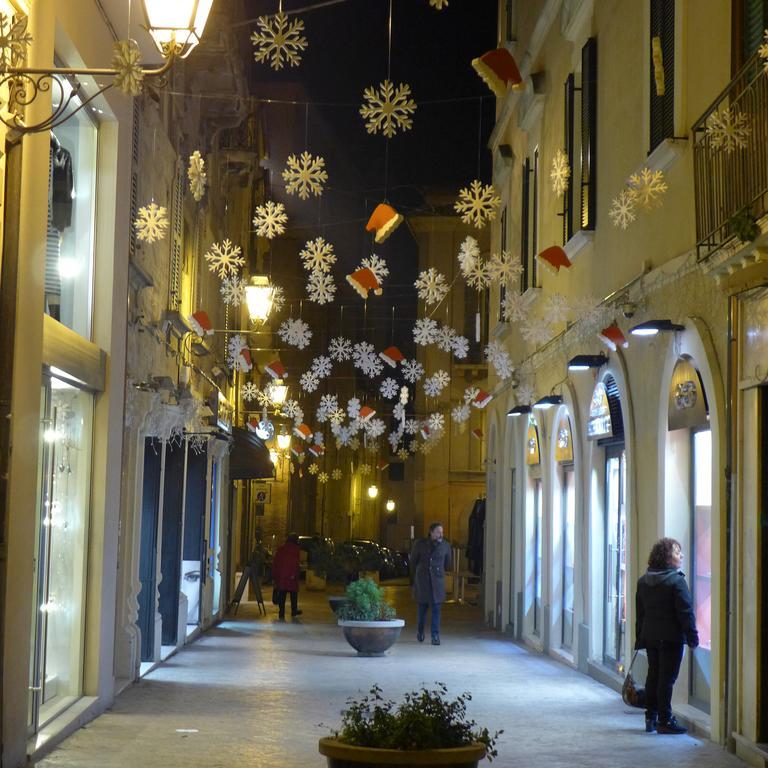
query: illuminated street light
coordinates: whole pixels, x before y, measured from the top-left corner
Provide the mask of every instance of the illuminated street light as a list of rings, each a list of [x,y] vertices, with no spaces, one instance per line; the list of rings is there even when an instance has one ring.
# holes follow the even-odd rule
[[[367,491],[369,498],[373,499],[377,498],[379,491],[378,487],[376,485],[372,485],[370,486],[369,486]]]
[[[270,385],[268,390],[271,401],[276,405],[283,405],[286,401],[288,389],[287,385],[284,384],[282,380],[278,380]]]
[[[281,432],[281,433],[277,435],[277,443],[279,450],[283,451],[287,450],[290,446],[291,436],[285,432]]]
[[[273,289],[270,284],[269,277],[265,275],[258,275],[251,277],[251,283],[245,287],[246,300],[249,316],[252,322],[264,322],[269,315],[272,308],[273,298]]]
[[[394,500],[390,499],[388,499],[385,506],[388,512],[394,512],[396,506]]]
[[[200,41],[214,0],[188,0],[173,2],[166,0],[143,0],[148,29],[156,45],[163,56],[168,56],[170,51],[182,58],[186,58]]]

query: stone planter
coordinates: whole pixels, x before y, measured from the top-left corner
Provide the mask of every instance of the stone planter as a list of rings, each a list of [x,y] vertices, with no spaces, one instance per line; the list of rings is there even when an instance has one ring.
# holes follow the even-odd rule
[[[338,613],[339,609],[348,602],[348,598],[344,596],[329,596],[328,599],[329,604],[334,614]]]
[[[328,768],[374,768],[382,766],[400,766],[400,768],[414,768],[418,766],[431,766],[435,768],[475,768],[485,756],[486,750],[484,744],[477,744],[449,749],[421,750],[412,751],[368,748],[349,745],[328,737],[320,739],[319,752],[327,758]]]
[[[342,628],[345,639],[361,656],[383,656],[388,649],[396,642],[405,623],[403,619],[393,619],[377,621],[361,621],[339,620],[338,625]]]

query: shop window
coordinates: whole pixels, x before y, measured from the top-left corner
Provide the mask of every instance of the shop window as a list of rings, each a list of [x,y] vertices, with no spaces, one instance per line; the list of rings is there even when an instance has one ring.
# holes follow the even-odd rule
[[[581,229],[586,230],[594,230],[596,225],[597,157],[597,38],[590,38],[582,49],[581,132],[580,142],[581,160]]]
[[[755,53],[763,41],[764,31],[768,26],[768,0],[734,0],[732,5],[734,37],[733,42],[733,67],[734,73],[742,67]]]
[[[623,671],[624,661],[624,640],[626,629],[626,594],[627,590],[626,537],[626,512],[625,499],[626,477],[626,459],[623,447],[614,446],[606,451],[605,484],[605,533],[604,636],[603,659],[605,664],[619,671]]]
[[[86,107],[73,115],[50,133],[49,194],[45,270],[45,312],[83,337],[90,338],[91,326],[96,182],[98,129]],[[69,84],[65,79],[64,88],[69,89]],[[78,96],[72,102],[78,104]]]
[[[539,150],[537,146],[531,157],[527,158],[522,169],[521,212],[521,257],[523,269],[521,276],[521,292],[537,285],[537,262],[536,257],[538,249],[538,195],[539,173]]]
[[[533,496],[533,540],[534,544],[533,575],[534,610],[533,619],[533,633],[537,636],[541,635],[542,585],[543,519],[543,505],[542,482],[539,478],[534,481]]]
[[[676,0],[650,0],[650,42],[649,55],[650,99],[650,139],[649,154],[666,139],[674,136],[675,40],[675,10]]]
[[[575,477],[574,468],[572,464],[562,466],[562,534],[563,540],[562,607],[562,632],[561,643],[564,648],[569,649],[573,647],[574,621],[574,587],[575,565]]]
[[[574,217],[574,157],[575,153],[574,130],[576,88],[575,83],[575,76],[572,72],[567,78],[564,85],[564,148],[567,158],[569,173],[569,180],[567,188],[563,194],[563,207],[561,215],[563,220],[563,246],[569,241],[574,233],[573,221]]]

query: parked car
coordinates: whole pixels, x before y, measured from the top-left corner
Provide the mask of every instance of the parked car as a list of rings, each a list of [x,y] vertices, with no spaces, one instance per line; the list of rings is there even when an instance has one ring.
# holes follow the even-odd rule
[[[377,570],[382,580],[398,577],[398,570],[393,552],[389,548],[370,540],[355,539],[351,542],[361,551],[364,565],[361,570]]]
[[[321,559],[333,556],[335,547],[332,539],[315,535],[310,536],[309,535],[299,536],[299,548],[307,553],[307,562],[308,566],[313,566]]]

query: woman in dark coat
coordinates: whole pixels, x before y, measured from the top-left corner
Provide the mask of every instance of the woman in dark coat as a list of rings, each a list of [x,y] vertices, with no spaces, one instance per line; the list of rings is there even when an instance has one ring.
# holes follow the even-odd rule
[[[297,605],[299,585],[300,563],[300,548],[298,542],[298,537],[297,533],[291,533],[284,544],[278,548],[273,560],[272,569],[273,583],[278,592],[279,619],[285,619],[285,609],[286,595],[290,593],[292,617],[299,616],[302,612]]]
[[[671,713],[671,700],[673,687],[678,675],[685,643],[691,648],[697,647],[699,643],[692,598],[681,568],[683,556],[679,542],[670,538],[661,538],[652,548],[648,562],[648,571],[638,580],[636,596],[636,649],[645,648],[648,656],[648,672],[645,689],[646,701],[646,731],[668,734],[679,734],[687,732]]]
[[[424,641],[424,629],[427,612],[431,605],[431,641],[433,645],[440,645],[440,625],[441,605],[445,600],[445,572],[450,570],[452,553],[449,544],[443,540],[443,526],[439,523],[431,523],[428,537],[419,540],[415,543],[410,559],[410,564],[414,574],[413,595],[418,604],[418,619],[417,638],[420,643]]]

